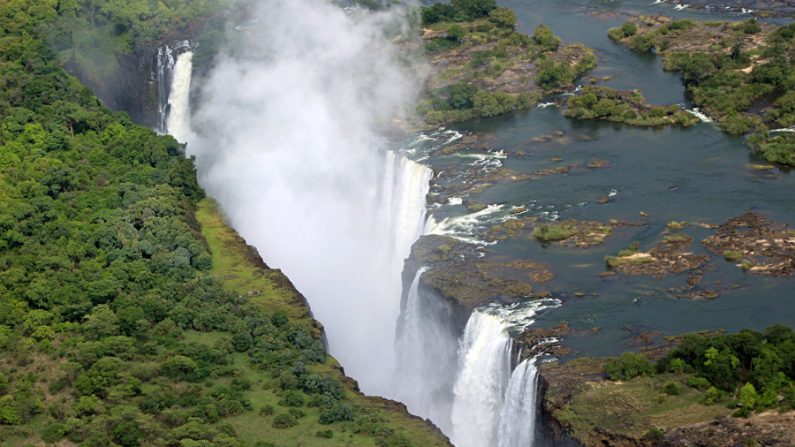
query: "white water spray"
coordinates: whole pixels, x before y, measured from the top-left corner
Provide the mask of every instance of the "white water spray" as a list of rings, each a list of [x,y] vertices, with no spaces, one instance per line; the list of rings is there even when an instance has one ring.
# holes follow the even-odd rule
[[[402,264],[423,228],[430,170],[390,150],[378,130],[401,112],[412,108],[420,84],[413,78],[393,40],[406,22],[399,8],[381,14],[353,9],[346,12],[326,0],[277,0],[261,3],[253,15],[259,26],[239,28],[236,50],[220,57],[201,92],[201,106],[194,115],[194,137],[189,138],[188,153],[196,156],[201,185],[221,204],[234,229],[259,250],[268,263],[283,269],[307,297],[314,313],[326,329],[330,349],[366,392],[391,396],[394,392],[391,376],[396,322],[399,314]]]

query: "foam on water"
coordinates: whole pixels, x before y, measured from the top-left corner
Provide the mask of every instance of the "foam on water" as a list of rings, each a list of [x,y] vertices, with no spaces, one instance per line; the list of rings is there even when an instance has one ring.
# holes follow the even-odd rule
[[[697,108],[687,109],[686,110],[687,112],[697,117],[701,122],[706,123],[710,123],[714,121],[708,116],[702,112],[701,112],[699,108],[695,107]]]

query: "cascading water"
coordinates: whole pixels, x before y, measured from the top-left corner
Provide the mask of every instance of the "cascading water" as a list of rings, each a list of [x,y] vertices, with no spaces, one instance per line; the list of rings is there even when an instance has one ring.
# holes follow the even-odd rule
[[[509,331],[513,328],[520,328],[532,324],[534,316],[543,309],[560,304],[555,300],[543,300],[509,308],[494,306],[476,310],[471,314],[461,341],[459,353],[459,374],[454,386],[454,399],[452,409],[452,438],[457,447],[495,446],[500,447],[529,447],[533,445],[537,402],[536,396],[537,382],[536,358],[523,360],[511,370],[514,348]]]
[[[532,446],[534,441],[537,404],[536,396],[538,384],[538,371],[536,365],[537,358],[524,360],[515,367],[511,375],[508,387],[505,393],[504,404],[500,416],[500,421],[498,430],[497,447],[527,447]]]
[[[467,323],[461,343],[459,358],[459,375],[454,386],[454,399],[452,409],[452,438],[457,447],[471,447],[492,446],[496,444],[497,434],[505,393],[511,370],[512,340],[507,332],[508,326],[499,316],[475,310]]]
[[[188,50],[179,54],[173,67],[173,74],[170,92],[168,98],[168,115],[166,121],[166,126],[167,132],[180,142],[187,142],[190,137],[190,103],[189,103],[192,72],[192,52]]]
[[[171,83],[171,76],[175,62],[171,48],[167,45],[163,45],[158,50],[156,68],[159,111],[159,118],[157,131],[162,134],[167,133],[168,100]]]
[[[426,269],[421,267],[417,272],[407,292],[396,344],[397,359],[394,382],[397,386],[395,397],[406,404],[409,410],[413,413],[432,420],[443,432],[450,433],[451,427],[450,418],[453,398],[451,385],[455,379],[458,347],[457,336],[453,331],[453,321],[452,309],[449,304],[432,296],[428,297],[423,294],[420,285],[421,278]]]
[[[192,54],[188,40],[175,43],[174,48],[167,45],[161,46],[158,50],[156,69],[159,110],[159,122],[157,131],[162,134],[169,133],[181,142],[187,142],[190,135],[190,106],[189,102],[192,73]]]

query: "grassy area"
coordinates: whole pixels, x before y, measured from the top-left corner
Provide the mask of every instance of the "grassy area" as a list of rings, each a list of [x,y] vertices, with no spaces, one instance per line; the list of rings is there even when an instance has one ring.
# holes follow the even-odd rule
[[[587,389],[575,395],[555,416],[563,424],[569,427],[578,439],[583,441],[601,439],[602,435],[597,435],[597,431],[639,440],[653,429],[665,431],[672,428],[713,419],[730,414],[731,410],[722,405],[702,405],[703,393],[686,385],[687,375],[664,374],[651,377],[640,377],[624,382],[591,382]],[[664,387],[673,382],[679,390],[679,394],[673,395],[665,392]]]
[[[269,442],[277,446],[371,446],[375,445],[416,446],[440,446],[449,445],[443,435],[421,419],[408,415],[401,404],[378,398],[367,397],[358,392],[356,383],[342,374],[339,364],[329,355],[325,363],[312,365],[311,372],[331,376],[343,383],[345,396],[362,416],[355,421],[325,425],[318,422],[322,408],[310,405],[311,396],[301,393],[306,404],[295,407],[280,405],[287,392],[281,389],[278,379],[253,367],[244,352],[234,356],[234,366],[252,386],[243,395],[251,403],[252,410],[224,420],[233,427],[241,439],[253,446],[256,441]],[[245,297],[269,313],[280,311],[286,312],[291,318],[320,331],[320,325],[312,318],[302,297],[280,271],[267,268],[255,252],[228,226],[212,201],[204,200],[199,204],[196,216],[211,252],[213,263],[211,274],[221,281],[225,287]],[[278,430],[272,426],[274,417],[294,409],[304,413],[296,426]],[[190,331],[185,334],[187,340],[210,346],[219,342],[226,334]],[[387,437],[373,436],[380,433],[390,433]]]

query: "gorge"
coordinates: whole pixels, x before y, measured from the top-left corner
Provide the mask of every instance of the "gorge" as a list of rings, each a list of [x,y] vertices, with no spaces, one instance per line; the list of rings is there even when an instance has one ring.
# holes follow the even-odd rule
[[[531,446],[535,430],[537,359],[522,357],[509,332],[533,323],[531,317],[551,304],[538,302],[518,309],[493,308],[474,311],[462,324],[452,316],[453,310],[430,291],[420,289],[421,267],[411,281],[402,281],[404,264],[415,241],[432,227],[426,225],[426,200],[433,172],[378,133],[379,113],[407,108],[412,100],[401,95],[420,83],[395,60],[399,49],[377,33],[384,23],[406,20],[396,12],[356,16],[319,1],[283,2],[255,13],[254,21],[265,24],[264,31],[244,31],[242,47],[233,58],[226,56],[201,89],[202,102],[197,110],[190,110],[191,53],[188,42],[180,43],[180,51],[162,48],[169,93],[160,109],[166,132],[187,145],[189,155],[196,156],[200,182],[219,202],[233,226],[287,273],[307,295],[313,311],[326,328],[330,349],[366,392],[401,400],[414,413],[432,420],[460,446]],[[372,63],[373,50],[386,54],[376,73],[362,78],[361,66]],[[321,19],[326,27],[322,34],[309,30]],[[323,53],[317,60],[307,55]],[[351,179],[351,171],[363,174]],[[333,223],[322,216],[334,216]]]
[[[677,445],[710,437],[710,427],[719,427],[721,440],[775,446],[791,435],[793,335],[785,325],[795,317],[795,304],[789,299],[795,256],[789,224],[795,220],[790,172],[725,130],[726,117],[701,114],[685,90],[711,93],[724,74],[748,91],[770,91],[787,100],[789,55],[772,58],[783,73],[769,72],[768,52],[791,44],[795,28],[748,20],[746,10],[692,11],[663,2],[515,1],[461,1],[422,7],[411,2],[332,2],[324,0],[243,1],[232,6],[205,0],[170,4],[156,14],[140,13],[155,3],[136,2],[128,13],[117,4],[31,14],[56,52],[22,50],[2,97],[0,267],[0,348],[9,360],[0,363],[0,444],[71,442],[93,445],[323,446],[338,445],[416,446]],[[685,47],[718,27],[744,42],[737,54],[724,52],[718,35],[708,49],[724,71],[696,87],[671,72],[666,58],[636,51],[648,32],[660,50]],[[787,125],[789,102],[772,97],[748,109],[771,125]],[[774,129],[765,141],[761,124],[746,141],[761,141],[787,161],[787,127]],[[131,117],[110,111],[45,58],[53,57]],[[102,70],[114,65],[85,49],[109,34],[120,76]],[[61,87],[72,96],[36,95]]]

